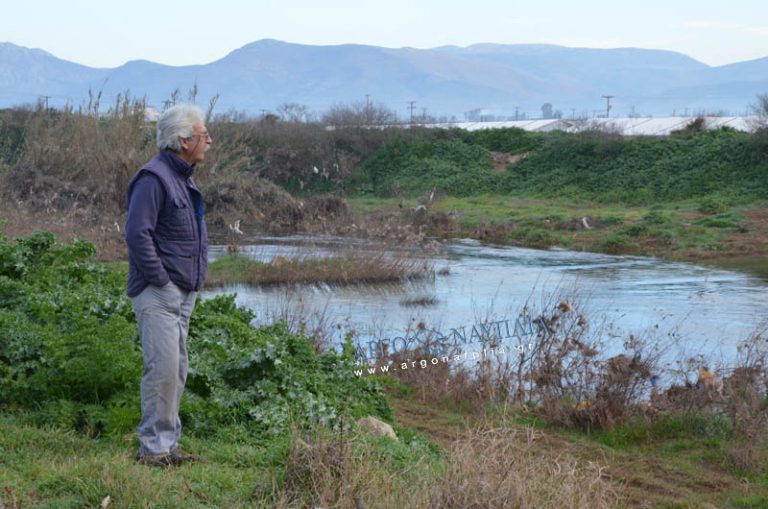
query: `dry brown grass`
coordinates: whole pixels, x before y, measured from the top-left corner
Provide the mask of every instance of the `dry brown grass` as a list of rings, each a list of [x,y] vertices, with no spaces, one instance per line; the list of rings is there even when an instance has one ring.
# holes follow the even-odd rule
[[[601,467],[597,463],[580,461],[566,453],[551,451],[545,452],[534,444],[542,435],[530,429],[482,427],[467,430],[467,433],[452,446],[447,467],[441,483],[436,486],[431,507],[482,508],[533,507],[556,507],[589,508],[612,507],[615,495]]]
[[[374,364],[379,365],[390,363],[395,366],[415,360],[428,360],[427,368],[416,367],[391,371],[391,375],[405,385],[413,390],[413,394],[422,401],[429,402],[441,401],[481,415],[490,403],[508,401],[513,383],[509,362],[496,350],[487,350],[488,354],[484,357],[480,355],[476,364],[471,367],[464,366],[451,359],[456,354],[462,354],[458,348],[453,348],[444,354],[451,360],[434,364],[430,362],[432,358],[442,359],[443,355],[432,354],[428,340],[425,344],[413,349],[377,358]]]
[[[396,366],[415,359],[449,358],[448,362],[431,363],[425,368],[391,370],[390,375],[412,388],[417,396],[425,400],[442,400],[455,402],[464,408],[481,413],[491,404],[524,404],[549,421],[584,430],[605,430],[643,412],[645,399],[650,391],[650,379],[656,368],[658,352],[650,349],[646,343],[632,336],[626,341],[624,354],[606,355],[600,330],[590,330],[588,317],[571,299],[550,299],[540,305],[544,310],[529,322],[523,317],[524,328],[532,324],[534,334],[519,341],[513,338],[497,339],[467,347],[436,343],[432,346],[448,347],[448,351],[436,356],[429,344],[422,344],[414,349],[389,355],[385,352],[375,361],[376,365],[390,364]],[[464,361],[454,359],[454,354],[463,354]]]
[[[392,460],[381,441],[372,440],[357,434],[316,437],[310,440],[295,438],[293,450],[286,465],[285,482],[277,495],[279,508],[330,507],[342,509],[409,507],[414,508],[563,508],[612,508],[617,498],[601,466],[593,462],[578,460],[569,454],[542,447],[538,442],[541,435],[530,429],[495,427],[485,424],[465,431],[439,458],[425,452],[413,462],[400,463]]]
[[[3,176],[4,196],[20,209],[53,215],[72,214],[81,222],[97,223],[104,214],[119,215],[124,208],[126,187],[131,175],[154,154],[154,129],[144,121],[145,102],[120,95],[113,106],[103,114],[98,110],[98,101],[94,100],[88,106],[77,111],[70,107],[61,111],[47,110],[40,105],[29,117],[24,126],[24,144],[19,162]]]

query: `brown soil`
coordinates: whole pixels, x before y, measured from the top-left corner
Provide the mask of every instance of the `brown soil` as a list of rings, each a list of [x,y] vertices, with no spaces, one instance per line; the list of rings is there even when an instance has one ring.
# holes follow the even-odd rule
[[[508,166],[512,164],[515,164],[527,158],[530,153],[514,154],[503,152],[498,152],[490,151],[493,161],[493,165],[492,169],[494,173],[502,173],[506,171]]]
[[[742,233],[736,232],[730,234],[725,241],[726,249],[728,256],[746,256],[758,254],[763,255],[768,254],[768,208],[760,208],[747,211],[744,215],[745,217],[744,225],[748,231]]]
[[[446,450],[460,436],[464,425],[455,420],[455,414],[436,408],[434,404],[430,404],[417,399],[391,398],[390,403],[395,413],[397,426],[414,429],[425,435],[434,443]]]

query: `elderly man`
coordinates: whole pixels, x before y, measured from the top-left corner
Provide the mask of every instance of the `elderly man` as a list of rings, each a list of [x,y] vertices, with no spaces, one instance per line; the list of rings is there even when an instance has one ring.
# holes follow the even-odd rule
[[[203,198],[192,178],[197,163],[201,161],[212,142],[204,124],[200,110],[196,106],[185,104],[172,107],[163,114],[157,124],[157,145],[160,152],[139,170],[128,184],[128,212],[125,227],[125,235],[129,257],[128,295],[131,299],[141,335],[144,369],[141,384],[141,419],[138,429],[139,448],[137,462],[154,466],[166,466],[194,460],[196,456],[182,452],[178,443],[181,431],[179,407],[187,376],[188,360],[186,342],[190,316],[207,273],[207,232],[203,217]]]

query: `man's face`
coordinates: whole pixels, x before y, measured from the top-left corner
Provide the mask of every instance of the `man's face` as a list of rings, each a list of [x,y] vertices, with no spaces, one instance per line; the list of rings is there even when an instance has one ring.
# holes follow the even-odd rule
[[[204,124],[199,120],[194,126],[194,133],[190,138],[181,138],[181,151],[178,155],[191,164],[195,164],[204,160],[205,153],[211,144],[212,140]]]

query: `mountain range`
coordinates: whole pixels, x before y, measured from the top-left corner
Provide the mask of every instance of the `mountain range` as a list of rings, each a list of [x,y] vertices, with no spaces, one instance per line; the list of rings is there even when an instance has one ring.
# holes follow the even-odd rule
[[[526,45],[479,44],[466,47],[446,46],[431,49],[391,48],[350,44],[330,46],[302,45],[267,39],[248,44],[206,65],[170,66],[143,60],[130,61],[116,68],[93,68],[57,58],[46,51],[0,42],[0,108],[31,103],[43,98],[55,107],[70,104],[77,106],[86,102],[89,90],[102,93],[102,105],[128,90],[133,97],[146,96],[150,105],[159,109],[177,88],[183,97],[196,84],[198,102],[204,104],[218,93],[217,113],[231,110],[255,115],[276,109],[283,103],[299,103],[318,113],[340,103],[371,102],[397,111],[401,118],[408,118],[412,101],[414,115],[452,116],[457,119],[542,117],[542,106],[549,102],[551,111],[564,117],[605,115],[610,100],[610,116],[661,115],[705,113],[746,114],[758,94],[768,93],[768,57],[713,67],[677,52],[637,48],[591,49],[538,44]]]

